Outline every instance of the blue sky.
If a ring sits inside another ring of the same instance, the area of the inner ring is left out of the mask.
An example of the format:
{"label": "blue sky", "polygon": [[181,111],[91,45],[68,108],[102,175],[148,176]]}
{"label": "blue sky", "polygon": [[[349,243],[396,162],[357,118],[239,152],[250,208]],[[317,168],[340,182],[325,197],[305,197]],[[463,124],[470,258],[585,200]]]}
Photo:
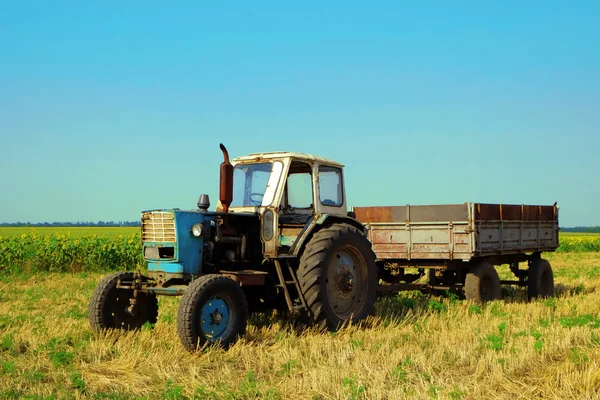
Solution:
{"label": "blue sky", "polygon": [[0,190],[0,221],[137,220],[142,209],[177,207],[194,209],[199,193],[209,193],[215,205],[218,193],[219,143],[224,142],[233,157],[251,152],[283,150],[311,153],[338,160],[346,165],[347,193],[351,205],[386,205],[482,202],[560,204],[562,226],[600,224],[600,2],[505,1],[501,2],[297,2],[292,5],[285,2],[97,2],[4,2],[0,14],[0,168],[3,180]]}

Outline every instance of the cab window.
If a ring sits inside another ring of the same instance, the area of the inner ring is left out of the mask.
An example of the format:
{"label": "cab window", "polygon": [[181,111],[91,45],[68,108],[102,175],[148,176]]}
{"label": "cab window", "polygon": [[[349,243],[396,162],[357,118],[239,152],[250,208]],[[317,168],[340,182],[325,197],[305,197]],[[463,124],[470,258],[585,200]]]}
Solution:
{"label": "cab window", "polygon": [[313,207],[312,175],[310,165],[303,162],[295,161],[291,164],[287,180],[285,194],[285,201],[287,206],[293,209],[305,209]]}
{"label": "cab window", "polygon": [[341,206],[343,203],[342,178],[341,170],[338,168],[326,166],[319,166],[319,195],[321,204],[325,206]]}

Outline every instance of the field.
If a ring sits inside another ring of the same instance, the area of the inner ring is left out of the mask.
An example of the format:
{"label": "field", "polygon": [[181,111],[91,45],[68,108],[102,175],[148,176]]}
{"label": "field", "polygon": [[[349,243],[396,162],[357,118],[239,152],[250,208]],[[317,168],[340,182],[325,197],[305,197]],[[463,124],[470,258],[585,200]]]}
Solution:
{"label": "field", "polygon": [[[2,228],[0,238],[0,273],[63,272],[90,272],[132,270],[143,265],[142,246],[139,229],[134,227],[98,228],[51,228],[22,230],[27,228]],[[600,235],[581,235],[561,234],[559,252],[600,252]]]}
{"label": "field", "polygon": [[560,232],[560,235],[563,236],[600,236],[600,233],[590,232]]}
{"label": "field", "polygon": [[[546,254],[554,269],[557,297],[528,303],[523,289],[504,288],[504,300],[481,306],[448,295],[439,297],[410,292],[378,299],[376,315],[357,326],[349,326],[336,333],[324,333],[302,326],[294,319],[283,319],[275,314],[253,314],[246,335],[228,351],[210,347],[193,356],[181,347],[176,331],[177,298],[159,297],[159,322],[136,333],[91,333],[87,319],[87,305],[92,291],[107,269],[120,269],[111,264],[103,267],[105,261],[130,266],[138,261],[139,235],[76,236],[63,233],[44,235],[37,231],[0,239],[0,246],[20,244],[19,268],[4,267],[0,258],[0,398],[85,398],[104,399],[153,398],[186,399],[396,399],[400,398],[467,399],[600,398],[600,252],[588,250]],[[598,237],[563,237],[584,250],[593,247],[578,244],[581,239],[595,243]],[[83,254],[106,245],[107,258]],[[60,254],[70,266],[61,270],[59,262],[45,266]],[[501,277],[509,278],[508,268],[501,267]]]}
{"label": "field", "polygon": [[589,251],[596,252],[600,252],[600,234],[589,234],[567,233],[561,233],[559,236],[559,240],[560,246],[557,252],[584,252]]}
{"label": "field", "polygon": [[127,236],[137,233],[140,233],[140,227],[0,227],[0,237],[17,237],[25,234],[29,235],[33,232],[39,236],[44,236],[56,234],[61,235],[68,235],[72,237],[80,237],[90,235],[96,235],[102,237],[110,237],[122,235]]}

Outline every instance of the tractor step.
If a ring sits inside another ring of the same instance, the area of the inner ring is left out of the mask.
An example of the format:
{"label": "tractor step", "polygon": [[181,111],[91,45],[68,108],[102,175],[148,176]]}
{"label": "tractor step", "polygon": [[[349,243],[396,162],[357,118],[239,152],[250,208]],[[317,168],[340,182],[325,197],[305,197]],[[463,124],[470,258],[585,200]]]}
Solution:
{"label": "tractor step", "polygon": [[[285,280],[281,266],[280,260],[274,260],[274,262],[279,281],[279,284],[275,286],[283,288],[285,299],[287,304],[290,311],[305,309],[308,310],[307,306],[298,282],[295,276],[295,274],[289,262],[286,261],[288,266],[289,274],[293,280]],[[288,288],[292,284],[295,288],[301,301],[301,305],[294,306]]]}

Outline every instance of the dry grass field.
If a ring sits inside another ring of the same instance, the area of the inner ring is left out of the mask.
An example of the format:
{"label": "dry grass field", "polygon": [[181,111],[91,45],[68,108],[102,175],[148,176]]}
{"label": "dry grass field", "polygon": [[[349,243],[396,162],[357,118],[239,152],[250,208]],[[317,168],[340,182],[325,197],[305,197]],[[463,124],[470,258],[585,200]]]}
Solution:
{"label": "dry grass field", "polygon": [[161,297],[158,323],[137,333],[112,332],[99,335],[91,333],[87,319],[87,306],[92,290],[103,274],[68,273],[4,276],[0,284],[0,398],[89,398],[100,399],[153,398],[185,399],[397,399],[402,398],[431,399],[600,399],[600,253],[563,253],[547,255],[555,270],[558,297],[529,303],[521,289],[505,289],[505,299],[482,306],[445,296],[439,297],[412,292],[380,299],[377,304],[377,314],[359,326],[349,326],[336,333],[323,333],[304,328],[291,320],[260,314],[252,316],[246,335],[228,351],[210,347],[195,356],[183,350],[176,333],[177,298]]}

